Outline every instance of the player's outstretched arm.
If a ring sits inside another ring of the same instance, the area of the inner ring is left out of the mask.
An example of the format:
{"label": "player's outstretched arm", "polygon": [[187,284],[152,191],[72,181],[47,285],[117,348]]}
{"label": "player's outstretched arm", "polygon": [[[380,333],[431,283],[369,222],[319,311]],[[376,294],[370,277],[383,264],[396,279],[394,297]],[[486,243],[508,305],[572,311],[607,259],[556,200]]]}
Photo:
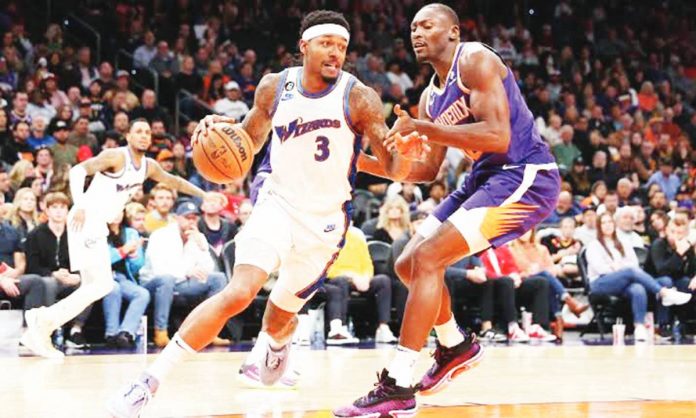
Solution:
{"label": "player's outstretched arm", "polygon": [[147,158],[147,177],[159,183],[162,183],[171,188],[188,195],[196,197],[204,198],[207,193],[198,187],[181,177],[173,175],[167,172],[152,158]]}
{"label": "player's outstretched arm", "polygon": [[[412,182],[429,182],[435,180],[444,159],[448,147],[433,143],[428,143],[428,151],[422,161],[412,161],[409,173],[403,181]],[[364,172],[384,178],[390,178],[382,165],[375,157],[368,155],[363,152],[359,157],[357,165],[358,170]],[[425,109],[429,90],[427,88],[422,94],[419,103],[419,118],[425,120],[429,120]],[[388,149],[392,149],[395,142],[393,136],[387,138]],[[405,111],[398,109],[397,112],[403,112],[403,117],[409,117]]]}
{"label": "player's outstretched arm", "polygon": [[[277,87],[281,77],[279,73],[271,73],[263,77],[260,82],[255,93],[254,103],[252,108],[247,114],[242,123],[243,129],[248,133],[252,140],[255,154],[261,149],[268,138],[271,129],[272,115],[275,105],[276,93]],[[193,134],[192,138],[196,138],[200,135],[207,135],[209,131],[215,123],[235,123],[236,121],[232,118],[219,115],[209,115],[200,121]]]}
{"label": "player's outstretched arm", "polygon": [[482,50],[461,58],[459,64],[461,77],[463,82],[471,89],[470,100],[471,111],[477,121],[469,124],[447,126],[423,120],[405,120],[400,117],[390,133],[399,132],[404,135],[416,129],[421,135],[426,135],[431,143],[474,151],[484,152],[503,153],[507,151],[510,141],[510,121],[508,102],[500,74],[501,70],[500,59],[490,51]]}

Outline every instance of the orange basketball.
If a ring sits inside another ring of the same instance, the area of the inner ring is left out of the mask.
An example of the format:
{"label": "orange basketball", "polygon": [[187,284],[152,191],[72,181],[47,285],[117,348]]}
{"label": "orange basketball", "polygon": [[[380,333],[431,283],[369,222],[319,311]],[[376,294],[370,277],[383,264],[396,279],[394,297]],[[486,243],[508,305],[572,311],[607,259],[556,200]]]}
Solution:
{"label": "orange basketball", "polygon": [[245,177],[251,167],[253,160],[253,152],[252,141],[247,132],[242,128],[241,124],[217,123],[209,130],[208,137],[201,135],[193,142],[192,158],[194,164],[200,174],[209,181],[220,184],[228,183]]}

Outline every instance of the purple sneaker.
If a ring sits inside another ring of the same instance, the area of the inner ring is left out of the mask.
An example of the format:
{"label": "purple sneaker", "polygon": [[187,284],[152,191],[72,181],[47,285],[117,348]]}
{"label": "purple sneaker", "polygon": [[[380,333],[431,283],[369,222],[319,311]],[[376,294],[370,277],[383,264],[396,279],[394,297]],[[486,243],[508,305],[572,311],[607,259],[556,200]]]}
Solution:
{"label": "purple sneaker", "polygon": [[484,352],[483,347],[479,344],[475,332],[465,337],[463,342],[453,347],[449,348],[443,346],[436,342],[437,346],[433,355],[435,362],[431,368],[430,368],[417,386],[419,394],[426,396],[434,394],[444,389],[455,378],[460,374],[476,366],[482,359]]}
{"label": "purple sneaker", "polygon": [[417,411],[417,406],[415,396],[415,390],[411,387],[406,388],[397,386],[395,379],[388,376],[388,371],[385,368],[378,376],[378,383],[375,384],[376,388],[371,391],[365,396],[358,399],[352,405],[334,410],[333,413],[334,417],[369,418],[404,418],[413,416]]}

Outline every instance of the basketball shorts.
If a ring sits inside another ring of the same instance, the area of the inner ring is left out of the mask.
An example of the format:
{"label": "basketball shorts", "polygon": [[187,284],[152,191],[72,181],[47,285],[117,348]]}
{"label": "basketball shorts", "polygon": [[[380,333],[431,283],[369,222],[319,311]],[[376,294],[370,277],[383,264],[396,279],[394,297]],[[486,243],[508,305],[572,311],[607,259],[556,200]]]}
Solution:
{"label": "basketball shorts", "polygon": [[67,224],[68,242],[71,271],[75,272],[97,266],[111,266],[110,254],[107,239],[108,229],[105,221],[102,221],[100,216],[87,211],[85,215],[85,223],[80,231],[74,231],[71,227],[75,209],[71,209],[67,218]]}
{"label": "basketball shorts", "polygon": [[527,231],[548,217],[556,206],[561,182],[556,162],[545,164],[525,164],[504,166],[494,172],[482,173],[472,172],[466,179],[464,185],[441,202],[429,217],[419,226],[418,233],[425,238],[432,237],[443,222],[448,221],[460,232],[469,246],[470,254],[476,254],[490,247],[498,247],[521,236]]}
{"label": "basketball shorts", "polygon": [[327,271],[337,256],[340,249],[343,245],[346,231],[349,224],[349,210],[326,214],[312,214],[295,209],[279,196],[264,188],[260,193],[249,219],[235,239],[236,244],[235,265],[253,265],[263,270],[269,274],[277,271],[279,275],[278,280],[271,291],[270,298],[275,305],[288,312],[298,312],[304,304],[322,285]]}

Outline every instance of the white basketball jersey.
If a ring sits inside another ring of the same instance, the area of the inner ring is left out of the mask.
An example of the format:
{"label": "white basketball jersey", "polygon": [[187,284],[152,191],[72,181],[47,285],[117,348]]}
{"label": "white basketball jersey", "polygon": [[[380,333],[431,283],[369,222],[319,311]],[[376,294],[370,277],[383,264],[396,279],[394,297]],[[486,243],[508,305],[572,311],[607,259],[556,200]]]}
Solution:
{"label": "white basketball jersey", "polygon": [[356,171],[356,164],[361,145],[360,137],[351,126],[348,101],[350,90],[357,79],[347,72],[341,72],[338,80],[324,91],[316,93],[309,93],[303,90],[301,82],[302,67],[292,67],[283,71],[275,99],[276,107],[272,117],[271,172],[263,188],[278,196],[297,209],[313,213],[328,213],[342,210],[344,204],[349,204]]}
{"label": "white basketball jersey", "polygon": [[140,167],[136,167],[128,147],[122,147],[118,149],[125,154],[125,164],[123,169],[116,173],[100,172],[95,174],[84,196],[87,220],[91,217],[97,218],[105,224],[113,220],[122,211],[137,187],[142,185],[146,177],[147,170],[146,159],[142,157]]}

